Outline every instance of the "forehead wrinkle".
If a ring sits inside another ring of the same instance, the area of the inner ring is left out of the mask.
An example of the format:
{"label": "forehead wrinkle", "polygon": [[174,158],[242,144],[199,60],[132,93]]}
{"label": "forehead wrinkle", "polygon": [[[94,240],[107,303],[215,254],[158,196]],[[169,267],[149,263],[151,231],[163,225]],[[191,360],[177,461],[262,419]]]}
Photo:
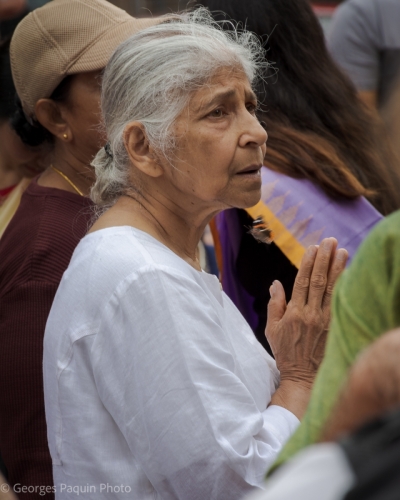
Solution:
{"label": "forehead wrinkle", "polygon": [[[223,90],[214,94],[210,100],[208,95],[203,95],[197,106],[192,109],[196,112],[200,111],[204,106],[210,107],[217,103],[218,103],[222,100],[226,100],[234,97],[237,93],[237,89],[231,89],[227,90]],[[212,89],[208,89],[209,91]]]}
{"label": "forehead wrinkle", "polygon": [[[244,85],[245,99],[257,100],[247,76],[242,67],[239,66],[223,67],[215,73],[201,88],[194,93],[190,99],[188,107],[191,113],[197,113],[201,111],[204,106],[211,107],[216,102],[214,101],[228,100],[236,95],[238,90],[237,87],[229,85],[229,81],[236,80],[245,83]],[[221,87],[220,91],[213,95],[211,99],[209,98],[209,94],[212,93],[213,89]],[[250,91],[246,88],[246,84],[250,86]],[[205,102],[208,97],[209,101],[205,104]],[[201,94],[199,98],[199,93]]]}
{"label": "forehead wrinkle", "polygon": [[[208,101],[206,95],[201,97],[199,103],[194,105],[193,100],[192,101],[192,110],[196,113],[200,112],[204,107],[210,108],[214,105],[237,96],[239,90],[234,88],[225,90],[218,92]],[[245,96],[245,100],[257,101],[257,98],[252,90],[245,89],[244,92]]]}

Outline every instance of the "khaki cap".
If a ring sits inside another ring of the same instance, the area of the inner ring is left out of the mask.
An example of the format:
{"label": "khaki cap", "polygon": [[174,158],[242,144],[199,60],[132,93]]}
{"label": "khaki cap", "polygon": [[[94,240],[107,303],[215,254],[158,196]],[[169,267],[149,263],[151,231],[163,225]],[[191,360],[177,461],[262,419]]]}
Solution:
{"label": "khaki cap", "polygon": [[10,49],[11,67],[16,90],[28,118],[34,116],[35,103],[40,99],[49,97],[64,78],[68,75],[97,70],[104,68],[115,49],[130,36],[139,31],[162,22],[165,18],[136,19],[117,7],[104,0],[54,0],[44,6],[35,10],[24,18],[17,27],[12,38]]}

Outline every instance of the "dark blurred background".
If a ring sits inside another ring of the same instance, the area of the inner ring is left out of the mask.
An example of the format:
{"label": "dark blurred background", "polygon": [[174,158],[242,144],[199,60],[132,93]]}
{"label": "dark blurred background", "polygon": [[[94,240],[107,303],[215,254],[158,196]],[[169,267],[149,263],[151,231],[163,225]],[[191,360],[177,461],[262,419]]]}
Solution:
{"label": "dark blurred background", "polygon": [[[153,15],[157,15],[186,8],[189,4],[191,5],[196,4],[196,1],[190,2],[187,0],[112,0],[112,3],[122,8],[134,16],[143,16],[150,11]],[[315,7],[319,16],[329,18],[333,9],[341,1],[335,0],[326,0],[324,1],[313,1],[312,3]],[[29,0],[33,4],[35,0]],[[36,0],[36,2],[44,1],[42,0]]]}
{"label": "dark blurred background", "polygon": [[[153,15],[158,15],[170,12],[175,12],[186,8],[197,3],[197,0],[115,0],[111,0],[111,2],[130,13],[132,15],[136,17],[141,17],[148,16],[150,12]],[[325,32],[328,31],[331,18],[335,8],[342,0],[314,0],[316,1],[311,1],[314,11],[321,23]],[[36,1],[35,0],[30,0],[32,4]],[[44,0],[36,0],[37,3],[39,2]]]}
{"label": "dark blurred background", "polygon": [[[147,17],[150,15],[158,15],[182,10],[201,2],[201,0],[108,0],[114,4],[125,10],[132,15],[136,17]],[[342,0],[311,0],[311,4],[326,33],[329,27],[330,21],[335,8]],[[32,10],[46,3],[51,0],[3,0],[7,3],[21,4],[26,3],[29,9]],[[8,18],[0,15],[0,34],[4,36],[8,30]]]}

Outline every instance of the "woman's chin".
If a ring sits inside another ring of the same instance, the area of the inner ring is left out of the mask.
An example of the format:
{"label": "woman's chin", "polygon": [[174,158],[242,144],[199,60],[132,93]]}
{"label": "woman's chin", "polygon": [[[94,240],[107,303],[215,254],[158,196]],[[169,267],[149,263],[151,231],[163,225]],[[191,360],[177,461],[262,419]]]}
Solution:
{"label": "woman's chin", "polygon": [[256,205],[260,201],[261,197],[261,186],[257,189],[246,192],[242,192],[236,199],[232,206],[237,208],[244,209],[252,207]]}

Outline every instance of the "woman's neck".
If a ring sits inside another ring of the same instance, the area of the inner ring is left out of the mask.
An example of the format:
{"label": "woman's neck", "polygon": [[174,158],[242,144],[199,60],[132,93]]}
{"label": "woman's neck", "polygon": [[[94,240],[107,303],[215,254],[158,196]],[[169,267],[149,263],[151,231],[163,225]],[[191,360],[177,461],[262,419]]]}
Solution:
{"label": "woman's neck", "polygon": [[201,270],[198,258],[198,252],[197,248],[205,227],[211,218],[213,214],[184,214],[179,210],[174,210],[170,207],[155,200],[128,193],[119,198],[115,205],[102,215],[91,228],[91,232],[113,226],[132,226],[149,234],[166,246],[197,270]]}
{"label": "woman's neck", "polygon": [[53,187],[84,196],[88,196],[91,188],[95,180],[95,175],[90,163],[90,159],[83,159],[68,153],[69,152],[55,150],[51,156],[48,167],[39,178],[38,184],[47,187]]}

